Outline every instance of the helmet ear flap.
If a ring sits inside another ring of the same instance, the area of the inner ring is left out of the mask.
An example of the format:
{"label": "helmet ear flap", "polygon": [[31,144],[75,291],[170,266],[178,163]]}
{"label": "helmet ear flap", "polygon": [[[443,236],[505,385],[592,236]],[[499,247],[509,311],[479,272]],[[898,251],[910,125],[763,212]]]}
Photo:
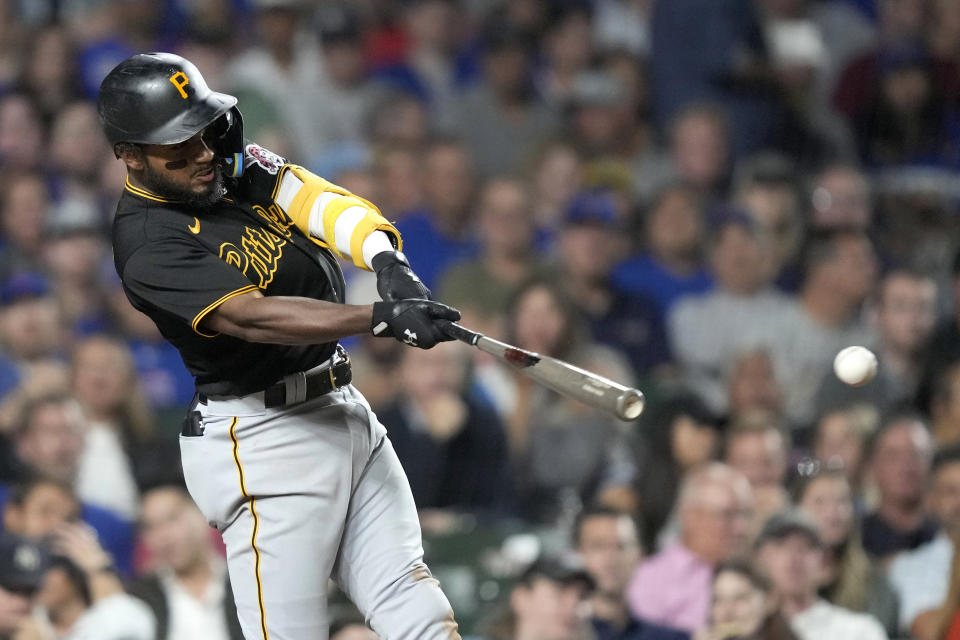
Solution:
{"label": "helmet ear flap", "polygon": [[242,116],[238,108],[234,106],[214,121],[207,129],[204,136],[208,145],[222,161],[224,173],[229,177],[239,177],[243,172],[243,149],[244,145]]}

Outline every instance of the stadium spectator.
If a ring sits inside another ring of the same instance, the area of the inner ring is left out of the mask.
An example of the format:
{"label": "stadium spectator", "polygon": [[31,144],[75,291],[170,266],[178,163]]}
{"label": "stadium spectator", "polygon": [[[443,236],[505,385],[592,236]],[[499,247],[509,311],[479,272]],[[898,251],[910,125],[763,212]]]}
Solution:
{"label": "stadium spectator", "polygon": [[99,331],[109,331],[110,321],[103,278],[107,265],[105,261],[109,258],[109,246],[103,241],[102,222],[96,219],[100,214],[82,201],[69,201],[58,207],[57,214],[47,226],[43,257],[46,272],[50,274],[51,285],[59,304],[66,329],[73,335],[84,335]]}
{"label": "stadium spectator", "polygon": [[734,356],[726,373],[727,399],[727,411],[730,421],[734,422],[741,417],[758,412],[779,416],[783,413],[784,393],[776,377],[776,372],[769,351],[763,347],[744,351]]}
{"label": "stadium spectator", "polygon": [[654,300],[664,316],[681,296],[707,292],[713,285],[701,262],[702,242],[705,234],[702,205],[692,190],[676,183],[663,189],[651,205],[644,219],[644,237],[646,250],[640,255],[629,259],[620,265],[614,273],[614,282],[627,291],[641,293]]}
{"label": "stadium spectator", "polygon": [[671,346],[683,367],[688,382],[717,413],[725,413],[728,409],[724,376],[726,367],[740,351],[770,346],[779,340],[790,311],[790,298],[772,287],[773,276],[770,247],[755,224],[743,213],[731,211],[716,223],[709,242],[709,251],[715,288],[709,292],[684,298],[675,305],[668,319]]}
{"label": "stadium spectator", "polygon": [[397,24],[401,39],[400,47],[383,61],[373,60],[378,65],[377,78],[390,87],[415,96],[429,107],[431,119],[441,130],[449,127],[457,116],[458,90],[468,80],[457,59],[457,46],[463,34],[460,27],[463,16],[457,4],[442,0],[415,0],[405,4],[399,14]]}
{"label": "stadium spectator", "polygon": [[149,606],[157,622],[156,640],[179,638],[202,638],[212,640],[243,640],[226,570],[226,564],[219,549],[214,546],[209,526],[183,487],[175,485],[161,485],[144,492],[139,519],[141,536],[152,570],[131,586],[130,592]]}
{"label": "stadium spectator", "polygon": [[721,444],[720,423],[696,395],[688,392],[676,392],[653,404],[643,415],[643,441],[637,457],[638,465],[637,490],[640,505],[638,517],[643,537],[643,547],[650,550],[659,548],[661,540],[673,539],[676,535],[676,518],[675,507],[679,489],[690,472],[714,458],[719,453]]}
{"label": "stadium spectator", "polygon": [[5,279],[24,272],[37,272],[43,269],[43,236],[51,210],[50,195],[41,175],[34,173],[18,173],[6,177],[6,182],[0,202],[0,229],[3,235],[3,241],[0,245],[0,277]]}
{"label": "stadium spectator", "polygon": [[447,509],[493,513],[505,511],[513,489],[506,436],[502,422],[493,411],[466,392],[466,352],[456,348],[441,348],[430,350],[407,350],[403,352],[399,370],[401,390],[394,403],[382,409],[379,416],[406,472],[418,510]]}
{"label": "stadium spectator", "polygon": [[741,558],[735,558],[720,563],[715,570],[712,583],[710,617],[708,625],[694,636],[694,640],[724,640],[732,637],[745,640],[796,640],[796,636],[777,606],[772,582],[769,577],[752,562]]}
{"label": "stadium spectator", "polygon": [[313,162],[321,161],[351,145],[361,145],[367,138],[366,127],[379,96],[377,88],[367,73],[361,19],[358,9],[349,2],[329,2],[317,7],[315,16],[322,53],[323,78],[311,109],[323,116],[316,120],[313,129],[319,140],[311,149]]}
{"label": "stadium spectator", "polygon": [[687,477],[676,501],[680,523],[680,539],[643,561],[634,574],[627,592],[631,611],[640,618],[693,633],[705,625],[709,614],[711,582],[714,568],[719,562],[745,552],[748,546],[750,523],[753,513],[753,495],[748,481],[742,474],[720,463],[712,463],[697,470]]}
{"label": "stadium spectator", "polygon": [[868,553],[881,560],[887,560],[898,552],[914,549],[934,539],[938,526],[924,504],[924,500],[934,452],[934,444],[926,424],[920,416],[907,412],[893,413],[885,419],[871,441],[868,464],[878,495],[876,508],[863,517],[863,546]]}
{"label": "stadium spectator", "polygon": [[254,10],[254,25],[258,45],[244,49],[228,67],[225,75],[229,87],[248,94],[255,94],[270,114],[257,118],[272,120],[292,146],[288,149],[274,147],[270,150],[283,155],[292,150],[293,162],[306,163],[319,147],[319,135],[315,133],[320,113],[314,109],[318,86],[322,78],[322,60],[314,34],[306,27],[307,3],[302,0],[256,0],[251,3]]}
{"label": "stadium spectator", "polygon": [[571,200],[581,191],[584,179],[584,161],[574,145],[564,138],[557,138],[546,143],[531,163],[530,181],[533,189],[532,203],[534,219],[540,237],[541,249],[549,253],[552,248],[553,237],[560,225]]}
{"label": "stadium spectator", "polygon": [[887,636],[882,627],[874,618],[866,614],[855,613],[819,598],[817,591],[820,579],[823,545],[815,525],[801,513],[786,511],[775,515],[768,520],[755,543],[757,561],[770,576],[779,599],[780,610],[789,621],[796,635],[802,640],[843,640],[856,637],[861,640],[885,640]]}
{"label": "stadium spectator", "polygon": [[764,87],[763,78],[768,66],[767,53],[759,17],[753,3],[748,0],[717,3],[706,0],[678,0],[654,5],[651,23],[652,42],[651,61],[651,81],[656,90],[653,94],[653,114],[661,127],[674,115],[689,105],[709,100],[721,104],[732,125],[731,147],[735,156],[761,149],[768,141],[777,113],[777,102]]}
{"label": "stadium spectator", "polygon": [[789,156],[774,152],[761,152],[738,161],[735,168],[731,197],[735,206],[741,207],[756,224],[756,228],[768,248],[771,262],[770,270],[778,288],[793,293],[799,288],[800,280],[798,260],[804,231],[799,191],[797,184],[797,165]]}
{"label": "stadium spectator", "polygon": [[37,478],[20,483],[12,487],[3,506],[2,531],[27,538],[39,542],[46,539],[64,524],[78,520],[80,515],[80,504],[74,493],[67,485],[52,479]]}
{"label": "stadium spectator", "polygon": [[10,93],[0,98],[0,166],[6,172],[15,173],[40,171],[45,145],[45,133],[38,110],[25,94],[17,93]]}
{"label": "stadium spectator", "polygon": [[105,640],[154,640],[156,623],[152,613],[143,603],[126,593],[120,580],[113,568],[112,560],[99,544],[93,530],[82,524],[68,524],[57,530],[52,539],[51,551],[54,555],[45,572],[42,584],[36,595],[36,601],[46,612],[47,620],[56,637],[78,640],[87,637],[96,637]]}
{"label": "stadium spectator", "polygon": [[585,570],[590,574],[597,586],[590,599],[593,611],[591,621],[597,640],[684,640],[688,637],[685,633],[656,625],[636,618],[631,613],[625,597],[627,585],[642,556],[642,551],[634,522],[628,514],[608,507],[587,507],[578,515],[573,532],[573,543],[583,560]]}
{"label": "stadium spectator", "polygon": [[574,91],[577,77],[589,65],[595,54],[595,43],[592,37],[592,7],[585,3],[569,3],[569,5],[561,5],[554,9],[542,36],[542,67],[536,75],[536,87],[548,102],[561,106],[567,102]]}
{"label": "stadium spectator", "polygon": [[809,192],[811,211],[810,226],[816,231],[856,228],[865,231],[871,226],[873,215],[871,185],[868,177],[853,165],[840,163],[830,165],[819,172],[813,178]]}
{"label": "stadium spectator", "polygon": [[859,403],[872,404],[881,414],[899,405],[914,401],[920,378],[922,357],[935,323],[937,292],[936,283],[927,276],[904,270],[893,270],[885,274],[878,285],[874,322],[877,334],[877,356],[880,363],[876,378],[861,386],[851,387],[832,375],[825,376],[817,395],[817,404],[824,407]]}
{"label": "stadium spectator", "polygon": [[776,416],[759,412],[741,416],[739,420],[730,424],[725,436],[724,459],[727,465],[743,474],[751,484],[754,497],[754,532],[758,531],[768,517],[781,510],[789,504],[789,497],[784,488],[787,471],[787,465],[791,444]]}
{"label": "stadium spectator", "polygon": [[0,283],[0,343],[3,351],[0,355],[0,367],[3,371],[0,392],[5,395],[46,365],[58,361],[65,346],[66,337],[59,305],[52,294],[48,280],[39,273],[22,273]]}
{"label": "stadium spectator", "polygon": [[559,125],[555,111],[543,102],[534,90],[531,68],[534,43],[526,31],[505,23],[496,17],[484,26],[482,37],[482,56],[483,80],[463,93],[462,102],[458,104],[452,130],[463,139],[473,156],[479,175],[486,177],[503,172],[517,172],[522,169],[527,151],[535,148],[553,135]]}
{"label": "stadium spectator", "polygon": [[585,640],[590,637],[589,624],[584,606],[594,588],[594,582],[588,573],[575,561],[561,556],[553,557],[545,556],[536,560],[524,570],[510,593],[507,606],[501,614],[491,622],[484,640],[537,640],[544,637],[553,640]]}
{"label": "stadium spectator", "polygon": [[822,564],[818,586],[819,595],[832,604],[854,611],[868,613],[880,621],[889,636],[896,637],[898,633],[898,599],[883,570],[868,557],[862,546],[859,524],[856,519],[854,497],[850,484],[842,467],[819,460],[809,459],[798,464],[798,478],[792,489],[794,503],[816,524],[823,547]]}
{"label": "stadium spectator", "polygon": [[604,192],[584,192],[577,195],[569,204],[558,234],[558,265],[561,281],[580,312],[594,340],[617,350],[628,358],[635,374],[645,376],[655,373],[671,360],[662,319],[653,301],[639,294],[628,294],[612,282],[612,271],[618,260],[620,238],[614,199]]}
{"label": "stadium spectator", "polygon": [[864,473],[867,462],[867,443],[872,439],[879,422],[876,411],[872,407],[860,405],[833,408],[826,410],[815,422],[810,448],[814,458],[843,470],[858,502]]}
{"label": "stadium spectator", "polygon": [[872,244],[866,236],[859,232],[843,231],[812,237],[806,250],[804,277],[798,303],[780,326],[781,337],[770,345],[780,380],[787,395],[786,414],[795,427],[808,426],[816,416],[815,396],[823,378],[829,371],[836,352],[848,345],[872,345],[874,341],[872,332],[862,319],[861,307],[874,286],[877,272],[877,262]]}
{"label": "stadium spectator", "polygon": [[535,231],[530,194],[525,183],[514,178],[503,177],[490,179],[480,190],[474,217],[481,246],[479,257],[470,260],[451,263],[437,287],[438,298],[459,309],[465,317],[463,323],[484,332],[495,329],[505,313],[510,299],[521,284],[534,277],[547,277],[550,272],[545,262],[535,252],[533,244]]}
{"label": "stadium spectator", "polygon": [[422,151],[420,165],[420,177],[424,201],[414,211],[406,213],[398,222],[397,227],[404,239],[404,248],[412,257],[414,270],[428,287],[436,286],[446,268],[455,261],[472,257],[476,254],[477,244],[472,235],[472,227],[469,215],[473,203],[475,176],[472,157],[463,143],[455,139],[440,137],[432,140]]}
{"label": "stadium spectator", "polygon": [[[137,488],[133,462],[143,462],[142,458],[158,453],[150,442],[153,436],[153,417],[137,383],[133,359],[125,345],[106,335],[88,337],[74,347],[71,370],[71,390],[84,412],[86,423],[85,445],[78,473],[78,491],[83,495],[102,483],[111,483],[114,503],[107,506],[132,521],[137,518]],[[146,465],[141,465],[141,474],[150,468]]]}
{"label": "stadium spectator", "polygon": [[940,526],[937,536],[925,543],[896,557],[890,565],[889,576],[901,599],[900,620],[901,630],[920,640],[933,640],[939,618],[939,608],[946,599],[950,577],[950,569],[954,551],[953,540],[960,531],[960,448],[956,445],[939,450],[933,462],[932,479],[928,494],[931,509]]}

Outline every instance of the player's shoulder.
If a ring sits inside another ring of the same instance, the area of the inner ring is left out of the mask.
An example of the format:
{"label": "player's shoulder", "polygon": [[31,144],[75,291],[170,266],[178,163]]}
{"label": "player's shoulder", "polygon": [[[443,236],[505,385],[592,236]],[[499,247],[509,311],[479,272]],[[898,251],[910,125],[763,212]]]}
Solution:
{"label": "player's shoulder", "polygon": [[258,144],[248,141],[244,146],[242,171],[236,178],[236,193],[242,199],[256,202],[262,200],[271,200],[274,195],[287,163],[282,156]]}
{"label": "player's shoulder", "polygon": [[264,172],[270,175],[277,175],[286,163],[286,159],[274,152],[269,150],[264,147],[252,142],[248,141],[244,148],[244,174],[248,171],[253,171]]}

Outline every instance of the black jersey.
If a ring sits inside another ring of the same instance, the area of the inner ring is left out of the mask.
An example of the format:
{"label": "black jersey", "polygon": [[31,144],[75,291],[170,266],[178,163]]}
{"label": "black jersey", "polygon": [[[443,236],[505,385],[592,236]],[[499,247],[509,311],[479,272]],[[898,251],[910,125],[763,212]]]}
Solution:
{"label": "black jersey", "polygon": [[302,177],[305,171],[252,144],[247,146],[247,166],[241,178],[228,182],[228,194],[213,206],[199,209],[176,203],[126,182],[113,225],[114,260],[125,291],[133,306],[153,319],[163,336],[178,349],[187,368],[195,376],[197,390],[208,395],[243,395],[263,389],[288,374],[312,368],[332,356],[336,343],[297,346],[253,343],[203,330],[204,317],[229,298],[258,289],[265,295],[298,296],[343,303],[344,279],[338,262],[327,244],[311,237],[275,201],[282,177],[291,166]]}

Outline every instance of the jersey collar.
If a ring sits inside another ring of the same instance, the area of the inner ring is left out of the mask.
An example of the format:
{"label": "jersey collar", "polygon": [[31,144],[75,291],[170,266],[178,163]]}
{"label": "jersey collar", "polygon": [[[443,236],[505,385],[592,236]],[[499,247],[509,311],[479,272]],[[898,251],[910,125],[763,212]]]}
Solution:
{"label": "jersey collar", "polygon": [[127,176],[124,186],[125,190],[139,197],[163,203],[171,203],[176,201],[164,198],[145,189],[133,185]]}

